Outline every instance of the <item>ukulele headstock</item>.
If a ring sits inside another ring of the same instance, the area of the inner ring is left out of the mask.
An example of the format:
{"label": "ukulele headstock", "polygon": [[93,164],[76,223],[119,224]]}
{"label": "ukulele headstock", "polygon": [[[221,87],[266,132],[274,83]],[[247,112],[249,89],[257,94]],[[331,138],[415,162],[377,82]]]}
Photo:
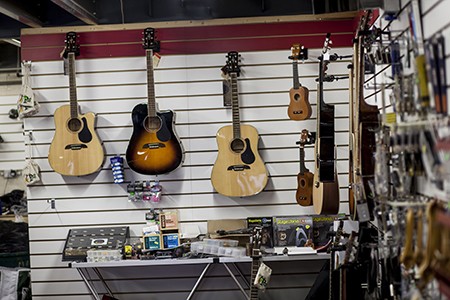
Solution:
{"label": "ukulele headstock", "polygon": [[240,60],[240,54],[236,51],[229,51],[227,55],[227,61],[225,66],[222,70],[225,74],[236,73],[237,76],[241,75],[240,74],[240,68],[239,64]]}
{"label": "ukulele headstock", "polygon": [[308,59],[308,49],[303,46],[304,45],[297,44],[293,44],[291,48],[291,56],[287,57],[290,59],[295,60],[304,60]]}
{"label": "ukulele headstock", "polygon": [[146,28],[143,33],[144,36],[143,41],[143,48],[147,50],[153,50],[153,52],[159,52],[160,50],[160,43],[156,38],[156,30],[153,28]]}
{"label": "ukulele headstock", "polygon": [[327,33],[324,43],[324,45],[322,51],[322,58],[324,62],[329,62],[330,60],[330,55],[332,42],[331,37],[331,33]]}
{"label": "ukulele headstock", "polygon": [[309,143],[310,139],[310,134],[308,130],[307,129],[303,129],[300,135],[300,145],[304,146],[304,145]]}
{"label": "ukulele headstock", "polygon": [[76,57],[77,56],[80,54],[80,47],[78,43],[78,37],[76,32],[68,32],[67,34],[66,32],[65,47],[64,52],[64,56],[66,59],[69,53],[74,53]]}

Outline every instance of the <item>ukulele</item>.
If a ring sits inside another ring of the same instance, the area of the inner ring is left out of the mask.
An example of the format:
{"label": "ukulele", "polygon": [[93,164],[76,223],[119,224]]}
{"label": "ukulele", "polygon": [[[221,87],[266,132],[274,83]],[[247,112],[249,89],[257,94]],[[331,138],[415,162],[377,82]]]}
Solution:
{"label": "ukulele", "polygon": [[324,47],[322,51],[322,55],[319,59],[319,72],[318,95],[317,107],[318,111],[317,116],[317,129],[315,145],[315,166],[313,192],[313,201],[314,209],[317,214],[336,214],[339,209],[339,186],[335,163],[334,123],[334,105],[325,104],[323,94],[323,80],[327,66],[330,63],[329,56],[331,42],[330,37],[330,33],[328,33],[324,43]]}
{"label": "ukulele", "polygon": [[66,36],[64,56],[68,61],[70,104],[59,107],[54,113],[55,133],[50,146],[48,157],[49,163],[53,170],[59,174],[71,176],[81,176],[90,174],[96,172],[101,168],[104,158],[104,151],[101,143],[95,131],[95,114],[91,112],[84,114],[80,114],[77,102],[75,60],[75,56],[79,55],[79,46],[77,43],[77,34],[74,32],[68,32]]}
{"label": "ukulele", "polygon": [[254,284],[256,276],[258,272],[261,262],[261,253],[260,249],[261,243],[261,235],[262,227],[254,227],[252,235],[252,241],[251,246],[252,244],[251,255],[252,261],[251,266],[250,289],[250,293],[249,300],[258,300],[259,298],[258,288]]}
{"label": "ukulele", "polygon": [[298,66],[298,59],[303,59],[301,60],[307,59],[307,49],[302,46],[301,48],[299,44],[294,44],[291,49],[292,55],[288,58],[292,59],[293,71],[293,88],[290,89],[289,93],[290,99],[290,103],[288,109],[288,115],[291,120],[305,120],[311,117],[312,111],[311,106],[309,102],[309,89],[301,85],[299,81]]}
{"label": "ukulele", "polygon": [[[371,217],[373,219],[372,213],[374,205],[374,196],[371,192],[369,183],[374,177],[375,162],[374,155],[376,148],[375,132],[379,129],[379,113],[377,105],[368,105],[364,99],[364,89],[363,85],[365,80],[364,53],[364,40],[368,27],[369,21],[371,17],[371,11],[367,10],[361,18],[355,39],[353,61],[352,65],[353,71],[353,77],[352,90],[353,94],[351,106],[351,110],[353,117],[350,127],[351,133],[350,147],[351,151],[351,156],[349,165],[350,169],[350,185],[358,184],[362,182],[364,188],[365,196]],[[349,196],[349,205],[350,215],[353,219],[357,219],[356,201],[352,189],[350,189]]]}
{"label": "ukulele", "polygon": [[174,128],[175,118],[175,113],[171,110],[167,110],[161,111],[157,110],[155,98],[153,63],[153,53],[159,51],[160,47],[159,41],[155,40],[155,30],[152,28],[147,28],[144,32],[143,46],[146,52],[148,100],[146,104],[142,103],[135,106],[132,111],[133,132],[128,145],[126,153],[126,159],[129,166],[132,170],[138,173],[148,175],[156,175],[169,173],[181,166],[184,158],[184,153],[183,148]]}
{"label": "ukulele", "polygon": [[218,155],[212,170],[211,177],[212,184],[216,191],[223,195],[231,197],[244,197],[254,195],[260,193],[266,185],[268,180],[268,173],[264,164],[258,152],[258,144],[259,136],[257,130],[253,126],[240,124],[238,92],[237,78],[240,73],[240,68],[238,64],[239,56],[238,52],[233,51],[228,53],[226,66],[222,70],[228,74],[231,79],[232,103],[232,125],[228,125],[219,129],[216,136],[218,147]]}
{"label": "ukulele", "polygon": [[302,129],[301,135],[299,143],[300,147],[300,171],[297,176],[298,187],[296,193],[296,199],[299,205],[304,206],[309,206],[313,205],[312,195],[313,187],[313,180],[314,174],[307,169],[305,165],[305,156],[304,145],[309,142],[309,133],[307,129]]}

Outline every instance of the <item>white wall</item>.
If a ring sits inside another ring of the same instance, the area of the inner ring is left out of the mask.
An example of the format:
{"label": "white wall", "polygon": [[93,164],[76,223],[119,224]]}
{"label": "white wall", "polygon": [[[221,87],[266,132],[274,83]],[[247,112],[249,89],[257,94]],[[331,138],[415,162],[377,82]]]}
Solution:
{"label": "white wall", "polygon": [[[290,51],[242,52],[242,73],[239,82],[242,121],[257,128],[261,137],[260,153],[270,173],[269,183],[261,194],[249,198],[231,199],[215,193],[210,181],[210,172],[217,154],[215,135],[219,128],[231,123],[231,110],[222,106],[222,86],[220,69],[225,63],[225,53],[202,55],[177,55],[163,57],[155,73],[157,100],[161,109],[174,109],[177,114],[176,129],[185,147],[186,157],[183,166],[169,175],[160,176],[164,194],[159,207],[178,209],[182,230],[187,226],[196,226],[205,233],[207,220],[269,215],[313,214],[313,209],[301,207],[295,202],[296,176],[299,170],[299,151],[296,142],[303,127],[313,131],[316,127],[316,77],[318,73],[317,57],[320,50],[310,49],[310,60],[299,66],[302,84],[310,89],[310,99],[314,111],[311,120],[296,122],[287,118],[288,92],[292,85],[292,68],[289,59]],[[34,62],[32,68],[32,85],[41,107],[39,114],[25,120],[25,130],[32,130],[35,138],[33,153],[42,170],[42,183],[28,188],[33,293],[35,299],[50,299],[51,295],[65,293],[80,297],[88,292],[77,273],[66,268],[67,264],[60,261],[66,234],[70,228],[121,225],[130,225],[132,237],[140,237],[148,204],[127,202],[126,185],[114,185],[108,159],[116,154],[124,155],[132,129],[130,113],[135,104],[146,101],[145,57],[102,59],[77,60],[77,91],[82,113],[92,111],[97,113],[97,132],[102,139],[107,157],[102,168],[98,173],[82,177],[64,177],[54,172],[48,164],[47,155],[54,131],[52,114],[56,108],[68,102],[68,78],[62,74],[62,61]],[[341,212],[347,212],[348,159],[348,84],[345,80],[326,85],[325,102],[336,104],[336,138],[341,201]],[[330,74],[347,75],[347,61],[333,63],[328,70]],[[125,175],[128,181],[150,179],[151,177],[137,174],[126,168]],[[313,171],[313,146],[306,150],[307,166]],[[48,201],[51,197],[56,199],[56,209],[51,209]],[[352,49],[333,49],[341,54],[349,54]],[[317,265],[306,272],[317,272]],[[304,294],[312,283],[308,280]]]}

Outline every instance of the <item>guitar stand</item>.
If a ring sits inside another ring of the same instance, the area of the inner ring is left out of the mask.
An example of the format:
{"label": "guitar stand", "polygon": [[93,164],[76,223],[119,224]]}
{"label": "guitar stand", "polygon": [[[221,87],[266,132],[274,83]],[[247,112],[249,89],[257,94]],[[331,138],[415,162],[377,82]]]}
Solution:
{"label": "guitar stand", "polygon": [[[209,268],[212,264],[219,264],[220,262],[219,258],[217,257],[218,258],[214,258],[212,263],[208,263],[203,270],[193,287],[186,300],[190,300],[196,291],[199,285],[205,276]],[[222,263],[226,270],[229,274],[240,290],[246,299],[248,299],[248,295],[245,291],[241,284],[237,279],[236,277],[230,269],[227,263]],[[242,273],[239,269],[235,264],[236,263],[231,263],[235,268],[238,272],[240,277],[245,278]],[[245,279],[244,281],[247,283]]]}

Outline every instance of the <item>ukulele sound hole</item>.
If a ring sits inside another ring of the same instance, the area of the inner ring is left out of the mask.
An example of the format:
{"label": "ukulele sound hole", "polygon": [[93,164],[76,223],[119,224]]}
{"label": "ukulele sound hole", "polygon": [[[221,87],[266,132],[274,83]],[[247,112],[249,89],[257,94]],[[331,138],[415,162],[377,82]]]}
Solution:
{"label": "ukulele sound hole", "polygon": [[300,185],[303,189],[306,185],[306,180],[305,179],[301,179],[300,181]]}
{"label": "ukulele sound hole", "polygon": [[161,123],[161,119],[157,116],[153,117],[147,117],[144,122],[145,129],[150,132],[154,132],[158,131],[161,127],[162,121]]}
{"label": "ukulele sound hole", "polygon": [[82,125],[82,121],[77,118],[73,118],[68,121],[68,126],[69,130],[73,132],[77,132],[81,129]]}
{"label": "ukulele sound hole", "polygon": [[234,139],[231,143],[231,148],[233,152],[237,153],[241,153],[243,151],[244,147],[245,146],[243,141],[240,139]]}
{"label": "ukulele sound hole", "polygon": [[294,98],[297,102],[300,98],[300,94],[295,94],[294,97]]}

